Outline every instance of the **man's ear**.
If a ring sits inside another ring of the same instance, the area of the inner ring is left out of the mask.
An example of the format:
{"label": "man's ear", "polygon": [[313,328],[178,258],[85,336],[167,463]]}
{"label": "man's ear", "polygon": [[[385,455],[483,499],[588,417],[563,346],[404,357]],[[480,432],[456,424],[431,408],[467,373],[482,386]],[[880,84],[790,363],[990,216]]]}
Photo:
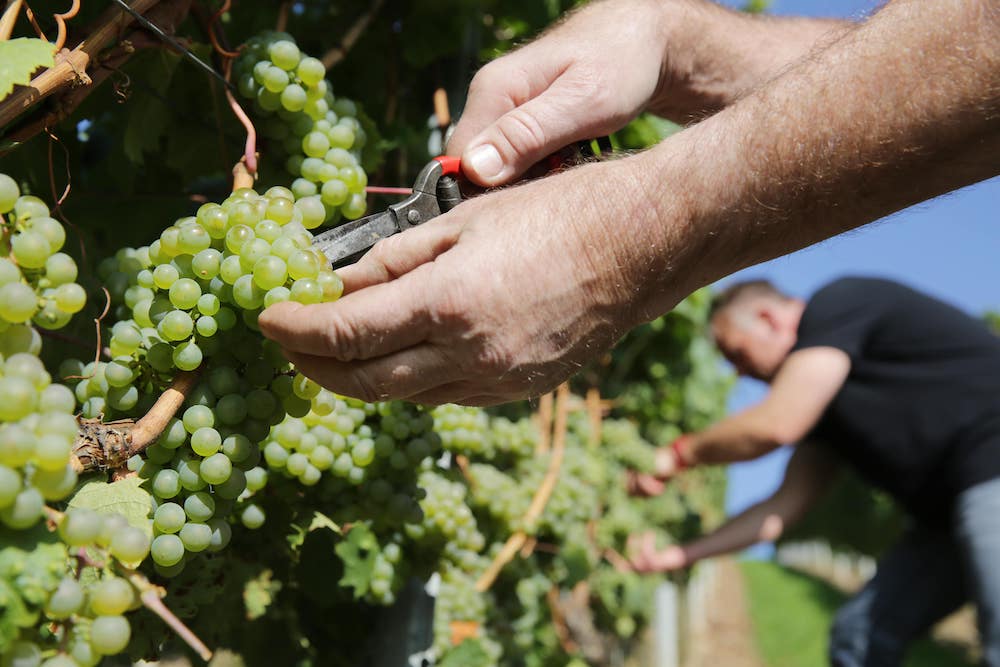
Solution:
{"label": "man's ear", "polygon": [[755,316],[764,322],[770,331],[770,332],[775,333],[779,332],[781,328],[781,321],[772,303],[763,302],[754,311]]}

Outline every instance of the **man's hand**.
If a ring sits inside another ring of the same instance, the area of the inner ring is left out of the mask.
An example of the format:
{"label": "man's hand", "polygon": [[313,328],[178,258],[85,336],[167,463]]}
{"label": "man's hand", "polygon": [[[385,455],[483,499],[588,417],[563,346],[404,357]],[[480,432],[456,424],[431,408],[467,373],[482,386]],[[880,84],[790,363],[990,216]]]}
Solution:
{"label": "man's hand", "polygon": [[676,545],[669,546],[661,550],[656,548],[656,537],[653,531],[630,536],[628,540],[628,554],[630,562],[634,571],[642,573],[653,573],[674,571],[691,565],[683,547]]}
{"label": "man's hand", "polygon": [[661,495],[666,490],[666,481],[659,478],[651,474],[638,472],[630,469],[626,474],[626,487],[629,494],[634,496],[647,497],[653,497]]}
{"label": "man's hand", "polygon": [[626,487],[630,495],[646,497],[658,496],[665,491],[667,482],[690,464],[681,458],[681,449],[686,448],[692,436],[688,435],[681,435],[669,446],[656,448],[653,473],[643,473],[638,471],[630,470],[626,473]]}
{"label": "man's hand", "polygon": [[753,87],[775,76],[785,66],[808,53],[812,47],[847,29],[844,22],[769,17],[764,20],[701,0],[607,0],[580,8],[535,41],[482,67],[471,83],[465,108],[448,147],[449,154],[462,156],[465,174],[480,185],[493,186],[510,182],[540,160],[575,141],[615,132],[644,110],[684,123],[721,109]]}
{"label": "man's hand", "polygon": [[[258,319],[263,334],[279,343],[301,372],[334,391],[370,401],[403,398],[420,403],[493,404],[544,393],[574,373],[585,361],[610,348],[627,329],[638,324],[634,301],[644,293],[639,277],[623,272],[633,263],[617,256],[629,234],[655,228],[649,208],[634,190],[636,180],[627,159],[611,164],[590,164],[541,180],[469,200],[443,216],[378,244],[356,264],[341,271],[347,294],[338,302],[306,306],[286,302],[267,309]],[[689,291],[688,283],[677,281],[674,303]]]}

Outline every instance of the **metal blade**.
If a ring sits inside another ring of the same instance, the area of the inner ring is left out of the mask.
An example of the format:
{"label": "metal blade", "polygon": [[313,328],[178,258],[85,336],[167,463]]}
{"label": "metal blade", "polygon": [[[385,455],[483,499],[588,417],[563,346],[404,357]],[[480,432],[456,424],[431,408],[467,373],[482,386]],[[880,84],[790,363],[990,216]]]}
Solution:
{"label": "metal blade", "polygon": [[399,232],[399,228],[395,215],[391,210],[356,220],[322,233],[313,238],[313,246],[321,250],[330,262],[334,269],[354,262],[380,240]]}

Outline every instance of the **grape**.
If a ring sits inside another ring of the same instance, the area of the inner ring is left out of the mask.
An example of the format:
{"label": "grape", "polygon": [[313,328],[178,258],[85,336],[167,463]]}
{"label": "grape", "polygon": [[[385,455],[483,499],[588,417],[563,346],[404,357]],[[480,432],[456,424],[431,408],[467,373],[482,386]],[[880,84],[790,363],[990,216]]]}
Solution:
{"label": "grape", "polygon": [[207,316],[212,316],[219,312],[220,304],[220,300],[215,294],[204,294],[198,299],[197,308],[200,314]]}
{"label": "grape", "polygon": [[302,140],[302,150],[307,156],[318,158],[325,156],[326,152],[331,148],[330,142],[327,136],[323,133],[314,131],[307,134]]}
{"label": "grape", "polygon": [[0,509],[6,508],[13,504],[21,489],[21,478],[17,471],[4,465],[0,465]]}
{"label": "grape", "polygon": [[233,288],[233,295],[236,305],[246,310],[253,310],[259,308],[263,305],[263,300],[265,292],[256,284],[253,277],[249,275],[242,275],[235,282]]}
{"label": "grape", "polygon": [[189,491],[198,491],[206,487],[206,482],[201,478],[200,471],[200,461],[190,460],[192,461],[181,461],[176,464],[176,469],[178,472],[180,481],[183,488]]}
{"label": "grape", "polygon": [[[45,265],[45,277],[54,285],[59,285],[72,283],[77,279],[78,273],[78,269],[74,260],[68,255],[64,253],[56,253],[47,258]],[[0,271],[0,284],[4,284],[11,280],[3,280],[3,275]]]}
{"label": "grape", "polygon": [[187,437],[187,433],[182,422],[175,418],[171,418],[168,423],[163,432],[158,439],[157,444],[166,449],[176,449],[184,444]]}
{"label": "grape", "polygon": [[24,641],[17,641],[12,643],[7,654],[3,658],[2,667],[37,667],[41,664],[42,656],[41,652],[35,644]]}
{"label": "grape", "polygon": [[[129,622],[122,616],[114,615],[112,616],[100,616],[94,619],[90,629],[90,642],[95,652],[104,655],[114,655],[123,651],[128,644],[131,634]],[[166,538],[175,536],[162,536]]]}
{"label": "grape", "polygon": [[129,364],[129,358],[116,359],[108,363],[104,368],[104,375],[110,387],[122,387],[130,384],[133,379],[133,371]]}
{"label": "grape", "polygon": [[194,323],[190,315],[182,310],[173,310],[166,314],[157,326],[157,331],[165,340],[172,341],[179,341],[189,337],[193,333]]}
{"label": "grape", "polygon": [[207,482],[214,485],[223,483],[228,480],[232,472],[232,463],[228,457],[222,453],[215,453],[203,460],[201,466],[201,476]]}
{"label": "grape", "polygon": [[150,551],[150,543],[145,533],[136,527],[125,526],[115,532],[110,541],[110,548],[113,555],[120,560],[129,563],[137,563],[143,560]]}
{"label": "grape", "polygon": [[248,504],[241,513],[241,521],[248,529],[255,529],[259,528],[264,524],[266,517],[262,509],[257,504]]}
{"label": "grape", "polygon": [[183,424],[188,433],[192,434],[202,427],[213,427],[215,422],[213,413],[211,409],[205,406],[195,405],[186,409],[182,418]]}
{"label": "grape", "polygon": [[199,491],[189,496],[184,503],[184,508],[189,518],[193,521],[197,521],[204,522],[211,518],[215,511],[215,500],[207,493]]}
{"label": "grape", "polygon": [[199,224],[196,223],[185,226],[180,230],[178,240],[178,247],[182,253],[194,255],[203,250],[207,249],[211,244],[211,238],[206,229]]}
{"label": "grape", "polygon": [[185,549],[183,542],[176,534],[162,534],[153,539],[150,550],[150,554],[153,560],[156,564],[168,567],[177,564],[183,557]]}
{"label": "grape", "polygon": [[153,492],[160,498],[167,499],[175,497],[181,491],[181,486],[179,476],[175,470],[167,468],[159,471],[153,478],[152,487]]}
{"label": "grape", "polygon": [[194,452],[200,456],[206,457],[216,453],[221,448],[222,439],[218,431],[210,427],[201,427],[194,432],[191,437],[191,447]]}
{"label": "grape", "polygon": [[20,266],[27,268],[43,268],[48,257],[54,252],[46,236],[40,233],[28,230],[15,235],[11,241],[11,247],[15,258]]}
{"label": "grape", "polygon": [[192,522],[186,522],[179,532],[179,537],[186,549],[191,552],[199,552],[203,551],[210,545],[212,537],[212,528],[208,525],[204,523]]}
{"label": "grape", "polygon": [[[262,83],[268,93],[281,93],[289,83],[289,77],[287,73],[279,67],[271,66],[264,71],[262,78]],[[262,106],[267,107],[262,102]],[[273,102],[269,105],[273,106]]]}
{"label": "grape", "polygon": [[5,214],[12,210],[20,195],[19,187],[14,179],[7,175],[0,173],[0,214]]}
{"label": "grape", "polygon": [[45,500],[53,501],[62,500],[73,491],[77,482],[77,475],[72,466],[67,464],[60,469],[52,471],[40,469],[36,470],[32,478],[32,484],[42,495]]}
{"label": "grape", "polygon": [[86,293],[81,286],[75,283],[66,283],[56,288],[54,297],[56,306],[61,310],[70,314],[74,314],[82,310],[86,302]]}
{"label": "grape", "polygon": [[[253,282],[262,290],[269,290],[284,285],[288,275],[288,268],[283,260],[277,257],[269,255],[258,260],[255,264],[253,270]],[[236,288],[234,284],[234,297]]]}
{"label": "grape", "polygon": [[225,548],[231,540],[232,530],[229,524],[225,521],[221,519],[211,519],[208,524],[212,532],[208,550],[212,552],[217,552]]}
{"label": "grape", "polygon": [[311,87],[315,86],[323,80],[326,72],[326,68],[319,59],[311,57],[303,57],[299,62],[297,68],[297,74],[304,84]]}
{"label": "grape", "polygon": [[47,601],[45,608],[46,615],[53,619],[64,619],[77,612],[83,606],[85,595],[82,587],[73,577],[65,577],[60,582],[58,587]]}
{"label": "grape", "polygon": [[15,530],[22,530],[33,526],[42,516],[44,505],[44,499],[42,495],[36,488],[28,487],[20,491],[15,497],[13,503],[0,510],[0,522]]}
{"label": "grape", "polygon": [[172,304],[177,308],[183,310],[194,308],[202,294],[201,289],[197,282],[188,278],[180,278],[172,284],[169,290],[169,297]]}
{"label": "grape", "polygon": [[77,661],[69,656],[59,654],[61,655],[56,655],[49,658],[42,663],[41,667],[80,667]]}
{"label": "grape", "polygon": [[169,289],[180,276],[179,271],[173,266],[169,264],[160,264],[153,271],[154,284],[161,289]]}
{"label": "grape", "polygon": [[91,609],[95,614],[103,616],[117,616],[127,611],[135,603],[135,593],[132,586],[124,579],[112,576],[102,580],[90,589],[89,596]]}
{"label": "grape", "polygon": [[62,470],[68,463],[71,455],[72,443],[65,438],[52,434],[39,437],[36,442],[34,460],[40,470],[52,472]]}
{"label": "grape", "polygon": [[45,237],[49,243],[50,251],[54,253],[61,249],[65,242],[66,236],[65,231],[60,223],[47,215],[31,219],[30,229],[34,232],[38,233]]}
{"label": "grape", "polygon": [[299,66],[301,57],[300,51],[293,41],[281,40],[272,43],[268,49],[268,55],[271,61],[278,67],[284,70],[294,70]]}
{"label": "grape", "polygon": [[186,515],[182,506],[173,502],[168,502],[160,505],[153,514],[154,528],[161,533],[170,534],[178,532],[184,524],[186,520]]}
{"label": "grape", "polygon": [[280,99],[282,107],[289,111],[301,111],[306,106],[307,100],[306,92],[302,87],[297,84],[289,84],[280,94]]}
{"label": "grape", "polygon": [[203,359],[203,353],[200,347],[194,341],[187,341],[178,346],[174,351],[172,357],[174,364],[179,370],[188,371],[193,371],[199,367]]}
{"label": "grape", "polygon": [[19,282],[11,282],[0,287],[0,317],[12,323],[20,323],[29,321],[37,309],[37,298],[35,292],[28,286]]}
{"label": "grape", "polygon": [[247,416],[248,412],[247,401],[239,394],[232,393],[224,396],[220,399],[216,406],[216,413],[221,423],[229,425],[237,425],[243,422]]}

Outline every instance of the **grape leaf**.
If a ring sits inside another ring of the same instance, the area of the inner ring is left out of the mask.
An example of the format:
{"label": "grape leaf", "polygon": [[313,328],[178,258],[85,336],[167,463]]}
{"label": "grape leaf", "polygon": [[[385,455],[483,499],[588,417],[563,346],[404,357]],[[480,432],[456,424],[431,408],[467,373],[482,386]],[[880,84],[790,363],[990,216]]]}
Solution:
{"label": "grape leaf", "polygon": [[69,500],[68,507],[73,508],[87,508],[103,514],[118,513],[125,517],[132,526],[139,528],[151,537],[152,529],[148,518],[151,508],[151,494],[140,485],[145,482],[136,475],[111,483],[98,479],[84,483]]}
{"label": "grape leaf", "polygon": [[343,561],[345,572],[339,583],[341,586],[353,588],[355,598],[360,598],[368,591],[377,553],[378,544],[374,535],[367,526],[363,524],[353,525],[346,538],[335,547],[335,552]]}
{"label": "grape leaf", "polygon": [[25,85],[30,82],[32,73],[40,67],[52,67],[54,63],[54,48],[52,44],[41,39],[29,38],[19,38],[0,42],[0,99],[4,98],[11,93],[15,85]]}
{"label": "grape leaf", "polygon": [[438,667],[488,667],[491,663],[490,657],[478,640],[466,639],[457,647],[447,652],[442,660],[438,663]]}
{"label": "grape leaf", "polygon": [[268,608],[277,594],[282,589],[282,583],[273,579],[273,572],[269,568],[246,583],[243,595],[248,620],[255,620],[266,614]]}
{"label": "grape leaf", "polygon": [[151,91],[145,91],[130,98],[128,116],[123,137],[123,149],[129,160],[135,164],[143,164],[145,153],[158,152],[161,139],[166,132],[170,122],[169,101],[165,96],[180,60],[181,56],[162,50],[151,50],[145,57],[133,59],[132,67],[136,68],[136,76],[149,83]]}

